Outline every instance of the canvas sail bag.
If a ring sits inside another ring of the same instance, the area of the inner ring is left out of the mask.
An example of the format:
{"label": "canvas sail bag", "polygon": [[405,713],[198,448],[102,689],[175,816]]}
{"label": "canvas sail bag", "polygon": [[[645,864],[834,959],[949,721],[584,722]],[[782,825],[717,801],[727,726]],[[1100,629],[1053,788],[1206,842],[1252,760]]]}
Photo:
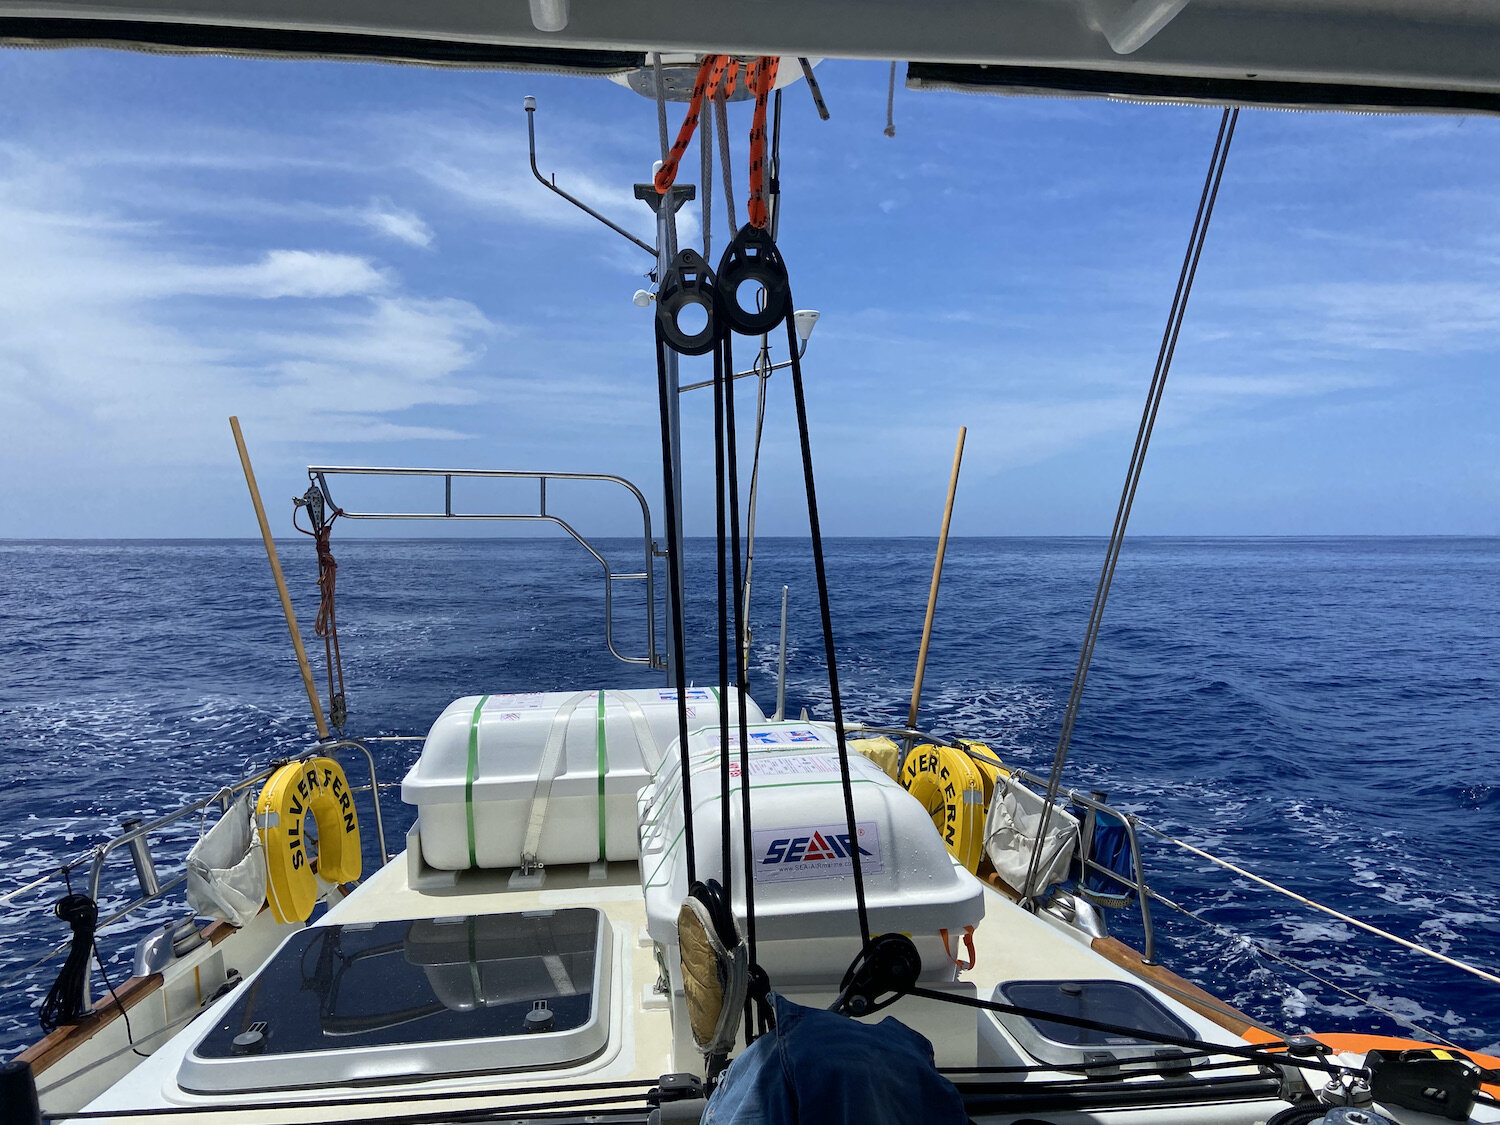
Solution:
{"label": "canvas sail bag", "polygon": [[[1043,798],[1012,778],[1000,776],[985,826],[985,852],[1003,881],[1024,896],[1028,893],[1025,883],[1044,804]],[[1039,895],[1049,887],[1066,880],[1079,841],[1079,824],[1075,817],[1055,806],[1050,816],[1031,894]]]}
{"label": "canvas sail bag", "polygon": [[248,795],[241,797],[193,847],[187,857],[187,902],[197,915],[223,920],[241,928],[258,913],[266,899],[266,866],[264,853],[254,830]]}

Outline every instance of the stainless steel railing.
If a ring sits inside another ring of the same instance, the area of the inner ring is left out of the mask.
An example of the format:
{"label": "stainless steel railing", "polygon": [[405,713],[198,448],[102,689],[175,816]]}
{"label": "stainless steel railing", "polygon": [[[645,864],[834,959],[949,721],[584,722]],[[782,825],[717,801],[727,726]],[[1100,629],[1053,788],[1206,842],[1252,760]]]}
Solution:
{"label": "stainless steel railing", "polygon": [[[643,665],[653,669],[665,669],[665,658],[657,651],[656,632],[654,559],[662,556],[653,540],[650,510],[643,493],[627,479],[609,474],[496,470],[313,466],[308,469],[309,478],[317,485],[330,509],[337,508],[342,518],[368,520],[433,520],[537,522],[554,524],[571,537],[600,564],[604,572],[604,640],[611,655],[623,663]],[[617,573],[603,554],[568,522],[547,510],[547,485],[549,480],[602,482],[617,485],[634,497],[641,511],[644,564],[641,572]],[[445,484],[442,511],[391,512],[357,511],[335,505],[328,483],[329,476],[385,476],[442,478]],[[534,512],[455,512],[452,493],[454,478],[530,480],[538,483],[538,505]],[[647,653],[644,657],[621,654],[613,642],[613,594],[615,582],[644,581]]]}
{"label": "stainless steel railing", "polygon": [[[130,853],[141,894],[99,921],[96,932],[118,923],[168,895],[186,882],[186,870],[162,882],[156,874],[148,838],[217,804],[226,813],[239,794],[262,783],[285,762],[295,758],[283,759],[151,820],[130,819],[123,823],[124,830],[42,875],[0,897],[0,905],[8,905],[28,894],[39,892],[54,882],[64,881],[72,870],[88,862],[87,895],[98,902],[108,858],[124,849]],[[337,757],[341,752],[358,751],[364,758],[370,777],[369,784],[350,788],[351,794],[370,792],[378,849],[383,867],[391,859],[385,835],[377,767],[372,753],[361,740],[348,739],[312,744],[307,753]],[[1,989],[30,974],[67,949],[71,939],[65,939],[23,968],[0,979]]]}

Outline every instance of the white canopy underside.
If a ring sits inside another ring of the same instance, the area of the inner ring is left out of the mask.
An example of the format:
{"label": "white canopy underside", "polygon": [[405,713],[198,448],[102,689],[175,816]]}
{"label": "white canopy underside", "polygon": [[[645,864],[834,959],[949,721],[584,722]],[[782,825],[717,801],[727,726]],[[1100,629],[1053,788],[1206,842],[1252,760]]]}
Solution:
{"label": "white canopy underside", "polygon": [[0,42],[36,45],[97,45],[601,72],[629,71],[653,50],[847,57],[911,62],[910,85],[1006,86],[1036,91],[1117,94],[1210,101],[1493,111],[1500,108],[1500,4],[1491,0],[322,0],[162,0],[144,5],[137,0],[0,2]]}

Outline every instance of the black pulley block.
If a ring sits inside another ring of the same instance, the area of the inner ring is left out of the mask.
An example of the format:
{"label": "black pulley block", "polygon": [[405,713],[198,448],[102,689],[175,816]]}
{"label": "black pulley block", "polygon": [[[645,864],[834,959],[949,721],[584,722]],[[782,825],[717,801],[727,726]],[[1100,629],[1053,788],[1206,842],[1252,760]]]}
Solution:
{"label": "black pulley block", "polygon": [[[723,334],[723,315],[714,273],[700,255],[691,249],[683,249],[676,256],[666,272],[657,292],[657,324],[662,337],[672,349],[682,354],[695,356],[706,354],[718,344]],[[701,307],[705,315],[705,323],[701,330],[691,333],[684,330],[679,323],[680,314],[691,305]]]}
{"label": "black pulley block", "polygon": [[[786,266],[773,239],[766,230],[747,225],[741,227],[724,252],[718,268],[718,283],[724,318],[733,330],[746,335],[762,334],[779,325],[789,312],[790,290]],[[757,285],[764,295],[759,308],[745,308],[741,297],[753,300]]]}
{"label": "black pulley block", "polygon": [[911,939],[900,933],[888,933],[874,937],[855,959],[843,977],[840,994],[832,1009],[854,1016],[863,1016],[888,1006],[915,986],[921,973],[920,955]]}

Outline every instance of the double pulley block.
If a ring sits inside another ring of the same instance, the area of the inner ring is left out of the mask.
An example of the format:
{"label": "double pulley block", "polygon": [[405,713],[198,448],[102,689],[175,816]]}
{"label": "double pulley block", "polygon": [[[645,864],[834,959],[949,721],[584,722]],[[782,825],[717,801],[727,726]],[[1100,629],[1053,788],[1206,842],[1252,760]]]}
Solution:
{"label": "double pulley block", "polygon": [[[771,235],[763,229],[747,225],[741,228],[722,255],[716,272],[692,249],[682,249],[668,268],[658,290],[656,315],[659,333],[667,345],[683,355],[699,356],[713,351],[732,331],[745,335],[762,335],[785,321],[792,303],[787,268]],[[682,327],[683,314],[694,307],[702,310],[705,321],[695,332]],[[746,307],[747,299],[756,307]]]}

